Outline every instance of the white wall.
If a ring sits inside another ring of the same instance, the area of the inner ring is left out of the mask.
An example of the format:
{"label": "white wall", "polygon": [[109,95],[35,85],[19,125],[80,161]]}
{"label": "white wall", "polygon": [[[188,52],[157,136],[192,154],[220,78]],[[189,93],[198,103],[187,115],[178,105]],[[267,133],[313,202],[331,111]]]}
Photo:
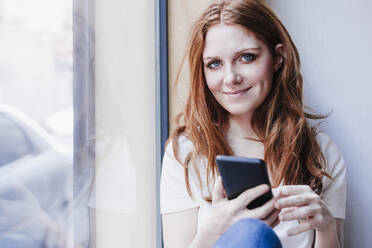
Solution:
{"label": "white wall", "polygon": [[371,208],[372,204],[371,184],[372,170],[372,154],[371,150],[372,132],[372,119],[371,115],[372,101],[372,79],[371,75],[372,59],[372,1],[352,0],[296,0],[276,1],[272,0],[271,3],[274,9],[288,29],[299,50],[302,60],[302,70],[305,81],[304,85],[305,103],[323,114],[333,111],[326,124],[321,127],[331,136],[342,152],[347,163],[347,173],[348,193],[345,229],[345,247],[370,247],[370,230],[372,218]]}

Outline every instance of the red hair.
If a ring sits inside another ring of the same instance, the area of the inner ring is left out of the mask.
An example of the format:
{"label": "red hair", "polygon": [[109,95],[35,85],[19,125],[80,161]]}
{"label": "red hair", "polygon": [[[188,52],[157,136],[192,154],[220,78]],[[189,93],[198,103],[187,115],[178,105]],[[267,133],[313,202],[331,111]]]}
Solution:
{"label": "red hair", "polygon": [[[189,44],[188,55],[190,70],[190,89],[184,112],[180,114],[183,119],[183,125],[179,124],[168,141],[172,141],[175,157],[184,165],[186,185],[189,193],[191,195],[188,173],[189,162],[198,157],[207,157],[207,174],[206,179],[210,194],[211,185],[210,178],[215,179],[217,171],[215,160],[216,155],[234,155],[226,139],[226,133],[229,127],[228,117],[229,113],[217,102],[207,86],[204,75],[202,58],[206,34],[211,26],[221,23],[240,25],[255,33],[269,48],[274,58],[274,49],[277,44],[282,44],[284,52],[283,63],[279,70],[274,73],[272,86],[268,95],[262,104],[255,110],[252,120],[252,127],[264,147],[264,157],[272,176],[272,184],[274,188],[282,182],[287,185],[294,184],[306,184],[319,194],[322,190],[322,176],[330,176],[324,171],[325,159],[316,140],[317,128],[309,126],[306,119],[320,119],[324,116],[308,114],[304,111],[303,98],[303,81],[300,71],[300,61],[299,54],[287,30],[266,3],[256,0],[225,0],[211,4],[194,24]],[[180,161],[178,154],[179,147],[178,140],[181,135],[187,137],[193,144],[194,151],[190,152],[184,161]]]}

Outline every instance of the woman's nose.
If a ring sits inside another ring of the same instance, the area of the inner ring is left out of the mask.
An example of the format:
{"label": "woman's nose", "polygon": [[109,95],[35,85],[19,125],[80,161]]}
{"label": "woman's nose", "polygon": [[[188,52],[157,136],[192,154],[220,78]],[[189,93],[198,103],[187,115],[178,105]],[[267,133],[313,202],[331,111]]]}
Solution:
{"label": "woman's nose", "polygon": [[225,68],[224,83],[227,84],[232,84],[230,85],[238,84],[242,82],[242,78],[241,76],[236,69],[232,66],[226,66]]}

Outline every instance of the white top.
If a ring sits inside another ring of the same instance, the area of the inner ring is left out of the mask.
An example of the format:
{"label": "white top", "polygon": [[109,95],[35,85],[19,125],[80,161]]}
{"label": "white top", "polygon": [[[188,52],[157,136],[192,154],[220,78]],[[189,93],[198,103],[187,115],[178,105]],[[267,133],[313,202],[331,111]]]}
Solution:
{"label": "white top", "polygon": [[[164,155],[163,162],[160,191],[161,193],[161,213],[169,213],[199,207],[198,222],[198,228],[204,220],[210,207],[210,203],[204,200],[202,196],[208,195],[207,187],[205,178],[206,172],[206,159],[201,159],[190,167],[189,178],[190,185],[193,195],[193,199],[190,198],[185,185],[184,168],[174,157],[171,142],[167,147]],[[334,179],[333,181],[323,176],[323,190],[321,197],[335,218],[345,219],[346,195],[346,171],[344,161],[341,154],[336,146],[331,140],[329,136],[323,133],[319,133],[317,137],[319,144],[327,162],[326,170]],[[281,240],[283,247],[287,247],[304,248],[311,247],[314,239],[314,231],[312,230],[290,237],[286,235],[286,231],[292,227],[298,225],[297,221],[282,222],[273,229]],[[182,162],[186,156],[193,148],[191,141],[182,136],[179,141],[179,157]],[[200,185],[196,175],[194,165],[199,169],[202,181],[202,185]]]}

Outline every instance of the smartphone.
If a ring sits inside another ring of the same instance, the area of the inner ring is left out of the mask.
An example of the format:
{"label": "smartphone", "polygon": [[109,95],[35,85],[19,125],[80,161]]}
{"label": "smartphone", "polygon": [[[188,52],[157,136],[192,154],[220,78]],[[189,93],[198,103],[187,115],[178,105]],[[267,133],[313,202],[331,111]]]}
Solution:
{"label": "smartphone", "polygon": [[[248,189],[262,184],[266,184],[271,187],[268,175],[266,164],[263,160],[254,158],[239,157],[233,156],[217,155],[216,160],[217,166],[221,175],[223,184],[227,197],[229,200],[233,199],[237,197],[243,192]],[[269,191],[262,195],[257,198],[247,205],[247,209],[253,209],[263,205],[273,197],[271,189]]]}

